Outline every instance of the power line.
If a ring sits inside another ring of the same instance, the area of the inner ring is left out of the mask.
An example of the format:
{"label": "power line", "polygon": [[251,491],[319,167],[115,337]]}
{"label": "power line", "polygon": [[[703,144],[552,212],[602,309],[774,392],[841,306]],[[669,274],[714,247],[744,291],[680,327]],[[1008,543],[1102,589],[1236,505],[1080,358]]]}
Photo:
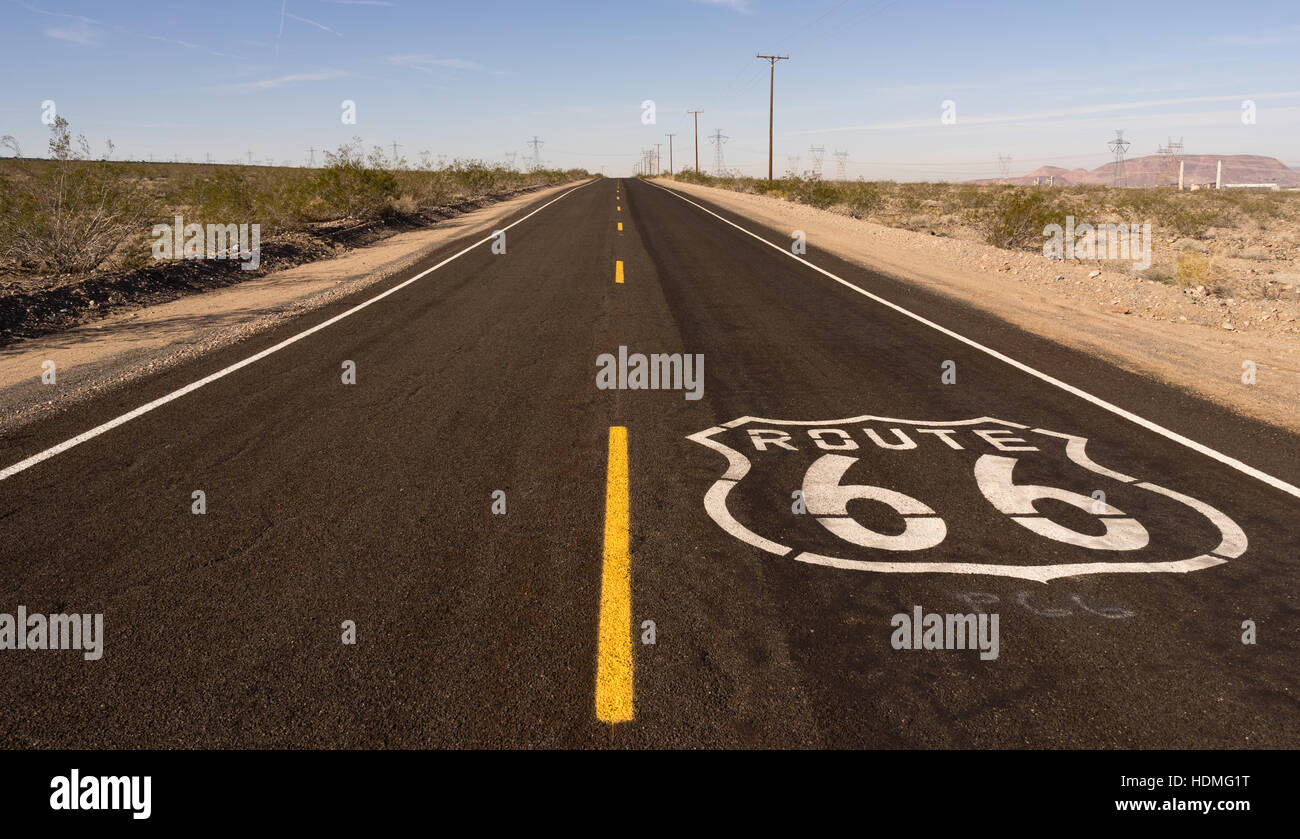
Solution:
{"label": "power line", "polygon": [[664,136],[667,136],[669,140],[670,157],[669,162],[668,175],[671,177],[673,173],[673,165],[672,138],[677,135],[674,133],[668,133]]}

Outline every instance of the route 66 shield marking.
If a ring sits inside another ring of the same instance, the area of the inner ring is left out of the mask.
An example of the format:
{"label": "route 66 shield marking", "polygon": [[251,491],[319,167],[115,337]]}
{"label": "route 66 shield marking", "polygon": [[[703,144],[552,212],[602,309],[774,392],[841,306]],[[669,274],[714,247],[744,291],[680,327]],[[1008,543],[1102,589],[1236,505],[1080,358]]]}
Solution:
{"label": "route 66 shield marking", "polygon": [[[804,563],[871,572],[986,574],[1046,582],[1056,578],[1101,573],[1184,573],[1222,564],[1246,552],[1248,537],[1232,519],[1204,501],[1098,464],[1087,455],[1087,438],[985,417],[944,422],[863,416],[831,421],[793,421],[743,417],[687,437],[725,456],[727,470],[704,494],[706,513],[726,532],[750,546]],[[801,498],[807,514],[792,512],[791,497]]]}

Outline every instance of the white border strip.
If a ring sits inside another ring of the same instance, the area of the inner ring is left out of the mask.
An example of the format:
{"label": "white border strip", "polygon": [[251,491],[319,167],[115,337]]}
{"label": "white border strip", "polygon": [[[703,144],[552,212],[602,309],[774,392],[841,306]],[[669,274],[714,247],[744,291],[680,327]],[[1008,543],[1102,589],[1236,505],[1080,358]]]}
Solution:
{"label": "white border strip", "polygon": [[0,480],[5,480],[14,475],[68,450],[81,443],[94,438],[255,362],[334,324],[391,295],[493,239],[498,231],[510,229],[535,215],[572,192],[594,183],[597,178],[568,190],[503,228],[499,228],[489,235],[403,282],[315,326],[296,334],[273,346],[89,430],[0,471]]}
{"label": "white border strip", "polygon": [[747,235],[852,290],[872,300],[973,348],[1006,363],[1019,370],[1074,395],[1146,429],[1182,445],[1295,497],[1300,498],[1300,488],[1250,466],[1241,461],[1224,454],[1033,368],[1002,353],[952,331],[909,310],[863,289],[742,227],[676,192],[656,184],[649,184],[692,205]]}

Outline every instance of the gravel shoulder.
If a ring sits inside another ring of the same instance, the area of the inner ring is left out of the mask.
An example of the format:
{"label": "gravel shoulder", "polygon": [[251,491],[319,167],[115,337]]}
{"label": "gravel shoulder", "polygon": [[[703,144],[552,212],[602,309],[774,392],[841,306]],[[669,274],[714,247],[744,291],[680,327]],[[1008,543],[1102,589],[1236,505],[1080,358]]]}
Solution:
{"label": "gravel shoulder", "polygon": [[[490,231],[502,219],[529,204],[542,201],[575,185],[571,183],[532,191],[447,220],[427,229],[400,234],[336,258],[308,263],[229,286],[108,317],[66,331],[19,341],[0,349],[0,433],[9,433],[43,416],[63,410],[91,396],[235,342],[393,276],[415,264],[427,254],[453,240]],[[56,379],[53,385],[42,383],[43,365],[49,360],[55,363]]]}
{"label": "gravel shoulder", "polygon": [[[1300,299],[1220,301],[1183,288],[1134,277],[1097,262],[1061,262],[965,240],[894,228],[781,199],[680,182],[665,182],[672,190],[698,197],[771,228],[805,231],[810,254],[820,249],[910,283],[921,284],[1047,338],[1103,358],[1127,370],[1147,374],[1255,418],[1300,432]],[[1255,384],[1242,382],[1247,361],[1254,364]]]}

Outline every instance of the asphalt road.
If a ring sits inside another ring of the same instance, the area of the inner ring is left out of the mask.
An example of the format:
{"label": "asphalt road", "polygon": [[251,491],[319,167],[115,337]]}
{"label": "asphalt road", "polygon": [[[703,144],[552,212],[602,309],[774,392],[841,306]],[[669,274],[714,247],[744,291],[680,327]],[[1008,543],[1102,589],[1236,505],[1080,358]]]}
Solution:
{"label": "asphalt road", "polygon": [[[0,481],[0,613],[104,613],[104,657],[88,662],[76,651],[0,650],[0,744],[9,747],[1300,747],[1299,498],[1223,460],[1236,459],[1287,485],[1300,484],[1300,439],[1026,333],[921,288],[868,272],[809,247],[801,262],[725,222],[719,215],[788,250],[791,238],[645,182],[600,180],[517,214],[500,255],[486,241],[366,307],[376,288],[207,357],[129,386],[0,440],[2,470],[350,311],[345,317]],[[998,658],[974,650],[894,649],[894,615],[997,613]],[[703,391],[598,388],[598,356],[625,352],[703,355]],[[626,429],[627,554],[619,564],[619,476],[615,428]],[[470,245],[460,241],[378,290],[397,286]],[[616,723],[596,703],[598,681],[611,692]],[[850,288],[849,283],[945,328],[945,332]],[[343,621],[355,621],[356,644],[342,643]],[[1255,622],[1258,643],[1242,644],[1246,620]],[[343,362],[355,362],[356,384],[342,383]],[[192,513],[194,490],[205,493],[206,514]],[[506,514],[492,513],[494,491],[505,492]]]}

